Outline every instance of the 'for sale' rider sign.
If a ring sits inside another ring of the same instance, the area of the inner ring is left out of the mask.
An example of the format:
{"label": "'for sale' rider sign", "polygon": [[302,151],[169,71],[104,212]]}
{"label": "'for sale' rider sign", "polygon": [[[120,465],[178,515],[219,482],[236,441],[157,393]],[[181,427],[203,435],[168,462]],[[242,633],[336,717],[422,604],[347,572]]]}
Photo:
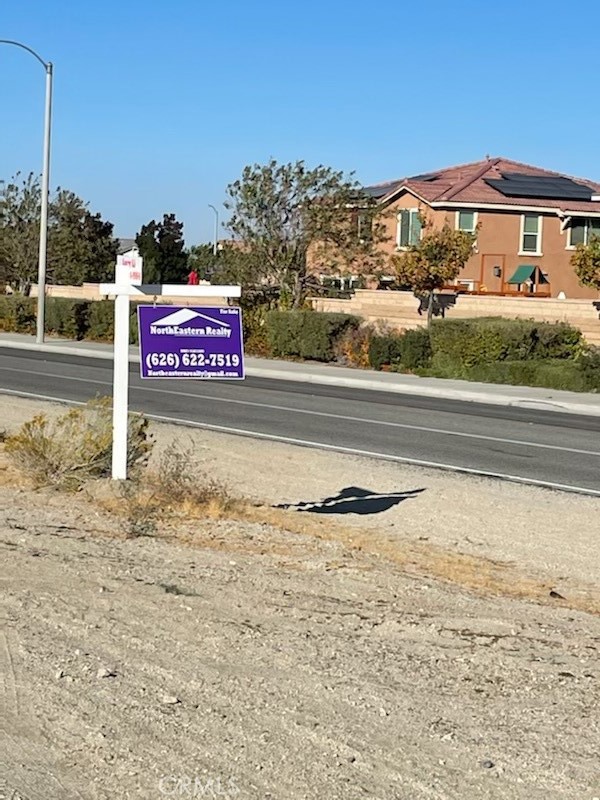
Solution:
{"label": "'for sale' rider sign", "polygon": [[141,372],[141,378],[233,379],[244,379],[243,343],[240,307],[188,307],[139,305],[138,313]]}

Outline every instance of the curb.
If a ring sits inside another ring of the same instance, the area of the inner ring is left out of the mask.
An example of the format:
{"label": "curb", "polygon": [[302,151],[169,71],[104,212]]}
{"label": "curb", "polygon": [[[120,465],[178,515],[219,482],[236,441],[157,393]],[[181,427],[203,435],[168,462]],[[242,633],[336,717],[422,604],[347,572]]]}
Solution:
{"label": "curb", "polygon": [[[494,394],[473,390],[426,386],[410,386],[398,383],[383,383],[365,378],[352,378],[339,375],[325,375],[308,372],[289,372],[275,368],[246,367],[246,376],[293,382],[309,383],[389,393],[428,397],[525,409],[588,416],[600,416],[600,405],[564,402],[559,400],[521,397],[515,397],[510,395]],[[24,342],[4,341],[0,337],[0,348],[10,348],[113,361],[113,352],[70,346]],[[129,353],[129,363],[140,363],[139,355]]]}

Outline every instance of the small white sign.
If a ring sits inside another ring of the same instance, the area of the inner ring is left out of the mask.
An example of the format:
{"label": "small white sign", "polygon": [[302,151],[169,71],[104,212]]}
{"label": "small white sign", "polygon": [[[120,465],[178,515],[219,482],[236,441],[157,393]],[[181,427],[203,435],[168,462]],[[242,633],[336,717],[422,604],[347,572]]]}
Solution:
{"label": "small white sign", "polygon": [[115,280],[116,285],[129,285],[138,286],[142,284],[143,270],[143,259],[139,254],[137,247],[117,257]]}

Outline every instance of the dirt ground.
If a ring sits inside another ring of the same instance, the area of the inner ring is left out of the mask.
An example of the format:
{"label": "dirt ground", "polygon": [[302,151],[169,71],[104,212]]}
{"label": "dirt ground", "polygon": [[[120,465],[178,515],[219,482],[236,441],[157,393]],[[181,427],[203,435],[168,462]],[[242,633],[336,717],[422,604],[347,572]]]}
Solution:
{"label": "dirt ground", "polygon": [[[261,505],[224,518],[165,522],[153,536],[125,538],[126,521],[101,507],[106,486],[72,495],[15,486],[15,475],[0,458],[0,538],[3,600],[0,651],[0,795],[23,800],[206,797],[288,800],[480,800],[594,800],[600,797],[600,573],[598,500],[171,426],[156,426],[157,450],[175,439],[192,448],[207,472]],[[0,396],[0,428],[12,429],[45,405]]]}

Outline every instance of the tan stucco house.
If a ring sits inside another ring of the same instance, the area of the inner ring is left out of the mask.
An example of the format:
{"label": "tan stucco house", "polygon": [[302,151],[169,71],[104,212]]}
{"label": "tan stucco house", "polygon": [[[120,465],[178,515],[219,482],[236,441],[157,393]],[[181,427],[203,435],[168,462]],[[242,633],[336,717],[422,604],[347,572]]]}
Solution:
{"label": "tan stucco house", "polygon": [[488,158],[482,161],[446,168],[407,178],[367,187],[366,191],[387,211],[383,220],[389,239],[383,246],[388,254],[401,251],[421,237],[420,215],[425,214],[437,228],[447,223],[452,227],[477,232],[477,242],[472,256],[455,282],[463,291],[500,294],[524,293],[542,296],[577,298],[597,298],[597,292],[580,286],[570,262],[576,243],[587,243],[593,234],[600,235],[600,184],[590,180],[576,178],[503,158]]}

